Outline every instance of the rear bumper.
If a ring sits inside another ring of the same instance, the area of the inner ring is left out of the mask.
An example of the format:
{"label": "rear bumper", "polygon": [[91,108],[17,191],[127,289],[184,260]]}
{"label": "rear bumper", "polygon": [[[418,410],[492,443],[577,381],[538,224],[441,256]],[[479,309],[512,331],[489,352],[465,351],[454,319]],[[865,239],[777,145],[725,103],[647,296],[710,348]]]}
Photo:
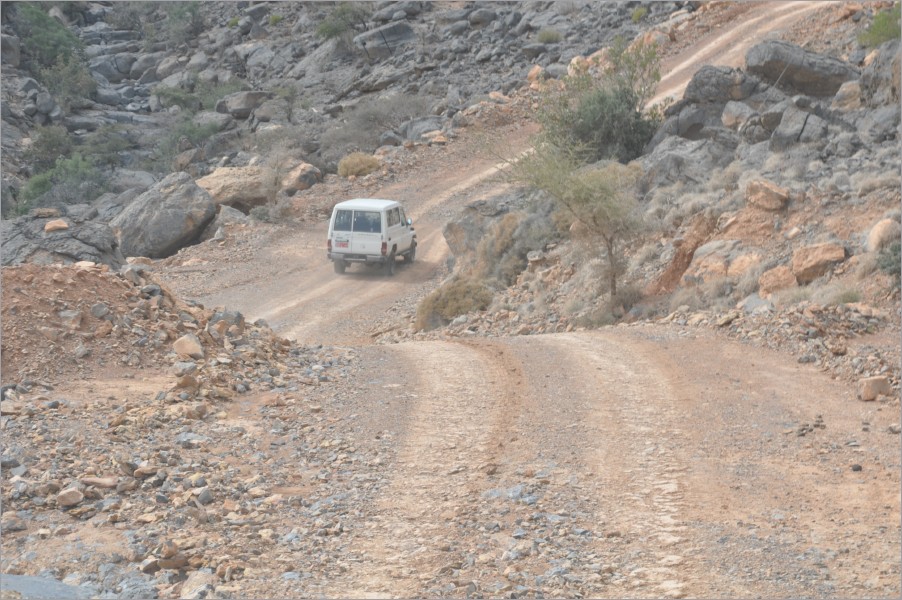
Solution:
{"label": "rear bumper", "polygon": [[349,254],[345,253],[327,252],[327,258],[332,261],[341,260],[348,262],[373,263],[382,263],[386,262],[387,256],[377,255]]}

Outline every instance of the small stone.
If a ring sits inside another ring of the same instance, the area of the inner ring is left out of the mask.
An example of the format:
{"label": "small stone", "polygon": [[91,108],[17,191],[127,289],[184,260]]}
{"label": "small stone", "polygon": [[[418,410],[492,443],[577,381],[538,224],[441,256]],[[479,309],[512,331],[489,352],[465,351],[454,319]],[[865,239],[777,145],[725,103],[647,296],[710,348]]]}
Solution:
{"label": "small stone", "polygon": [[858,472],[862,471],[862,466],[859,464],[854,464],[851,466],[851,470],[854,472]]}
{"label": "small stone", "polygon": [[54,219],[46,223],[44,227],[44,231],[48,233],[54,231],[67,230],[69,226],[64,219]]}
{"label": "small stone", "polygon": [[160,555],[165,559],[172,558],[178,553],[179,549],[178,545],[172,540],[166,540],[161,546],[160,551]]}
{"label": "small stone", "polygon": [[12,512],[8,511],[4,513],[0,519],[0,528],[4,533],[8,532],[23,531],[27,529],[26,523]]}
{"label": "small stone", "polygon": [[177,354],[190,356],[191,358],[198,359],[203,359],[204,355],[203,348],[199,339],[195,334],[186,334],[174,342],[173,349]]}
{"label": "small stone", "polygon": [[57,505],[64,508],[78,505],[84,498],[83,493],[76,488],[67,488],[59,493],[57,496]]}
{"label": "small stone", "polygon": [[207,505],[213,501],[213,496],[208,487],[200,489],[197,494],[197,501],[202,505]]}
{"label": "small stone", "polygon": [[863,401],[871,401],[876,400],[879,395],[890,395],[893,391],[889,379],[884,376],[877,376],[861,379],[858,383],[858,397]]}
{"label": "small stone", "polygon": [[93,305],[90,310],[91,313],[95,318],[100,319],[106,316],[111,312],[109,306],[104,303],[100,302]]}
{"label": "small stone", "polygon": [[79,481],[86,486],[93,486],[99,488],[111,489],[117,487],[117,478],[113,477],[85,477]]}
{"label": "small stone", "polygon": [[160,570],[160,565],[159,567],[158,560],[154,557],[149,557],[142,561],[140,565],[140,569],[143,573],[150,574],[154,573]]}

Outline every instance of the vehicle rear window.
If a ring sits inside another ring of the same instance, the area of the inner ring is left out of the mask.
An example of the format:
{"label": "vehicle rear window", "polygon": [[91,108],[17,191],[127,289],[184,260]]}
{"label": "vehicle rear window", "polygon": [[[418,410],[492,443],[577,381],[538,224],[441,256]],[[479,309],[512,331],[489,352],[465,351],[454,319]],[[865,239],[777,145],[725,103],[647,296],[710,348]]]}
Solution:
{"label": "vehicle rear window", "polygon": [[348,210],[339,210],[336,214],[333,227],[333,231],[351,231],[352,219],[352,211]]}
{"label": "vehicle rear window", "polygon": [[355,232],[381,233],[381,216],[379,212],[375,211],[354,211],[353,230]]}

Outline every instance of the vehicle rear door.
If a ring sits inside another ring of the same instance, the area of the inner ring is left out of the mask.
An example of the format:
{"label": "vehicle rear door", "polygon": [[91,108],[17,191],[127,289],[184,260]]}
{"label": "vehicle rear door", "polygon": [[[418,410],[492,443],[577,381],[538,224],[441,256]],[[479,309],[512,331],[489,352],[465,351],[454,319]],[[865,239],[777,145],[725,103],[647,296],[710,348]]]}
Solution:
{"label": "vehicle rear door", "polygon": [[349,252],[353,254],[377,255],[381,254],[382,234],[381,212],[377,210],[353,210],[352,230],[350,240]]}

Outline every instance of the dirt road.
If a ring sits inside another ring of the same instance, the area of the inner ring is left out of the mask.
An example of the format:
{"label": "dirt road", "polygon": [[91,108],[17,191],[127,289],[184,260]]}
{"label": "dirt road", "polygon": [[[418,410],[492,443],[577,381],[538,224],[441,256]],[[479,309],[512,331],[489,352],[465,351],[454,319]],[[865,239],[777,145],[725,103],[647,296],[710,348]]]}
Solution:
{"label": "dirt road", "polygon": [[[274,566],[262,566],[256,579],[246,576],[242,591],[289,596],[364,597],[463,596],[702,597],[898,596],[900,589],[900,442],[886,430],[898,419],[896,407],[859,403],[850,388],[789,357],[675,327],[643,326],[545,336],[370,345],[374,319],[388,318],[398,303],[412,303],[435,284],[449,255],[440,232],[447,219],[466,203],[504,190],[489,159],[459,156],[436,173],[422,173],[371,194],[405,201],[421,239],[418,260],[391,279],[356,267],[343,277],[334,274],[324,255],[325,223],[310,226],[255,250],[244,264],[217,267],[205,282],[183,280],[173,268],[173,284],[209,305],[229,305],[303,343],[356,347],[360,370],[345,383],[357,395],[342,409],[354,415],[357,449],[390,439],[391,450],[377,470],[360,467],[350,480],[375,483],[346,502],[341,542],[331,542],[333,555],[303,577],[279,578]],[[732,64],[754,40],[802,18],[820,2],[773,3],[772,12],[736,19],[668,64],[662,96],[683,88],[696,67],[716,56]],[[299,552],[293,559],[304,566],[310,557]]]}
{"label": "dirt road", "polygon": [[[481,593],[494,596],[537,591],[559,597],[577,593],[590,597],[782,597],[892,595],[899,590],[899,439],[885,433],[895,411],[866,409],[822,374],[772,353],[749,354],[743,346],[647,325],[613,331],[460,342],[429,342],[369,348],[363,352],[364,398],[372,413],[369,426],[376,431],[393,431],[396,454],[380,492],[368,499],[362,524],[347,545],[346,568],[321,588],[327,597],[405,597]],[[825,428],[799,436],[803,423],[816,423],[821,414]]]}

